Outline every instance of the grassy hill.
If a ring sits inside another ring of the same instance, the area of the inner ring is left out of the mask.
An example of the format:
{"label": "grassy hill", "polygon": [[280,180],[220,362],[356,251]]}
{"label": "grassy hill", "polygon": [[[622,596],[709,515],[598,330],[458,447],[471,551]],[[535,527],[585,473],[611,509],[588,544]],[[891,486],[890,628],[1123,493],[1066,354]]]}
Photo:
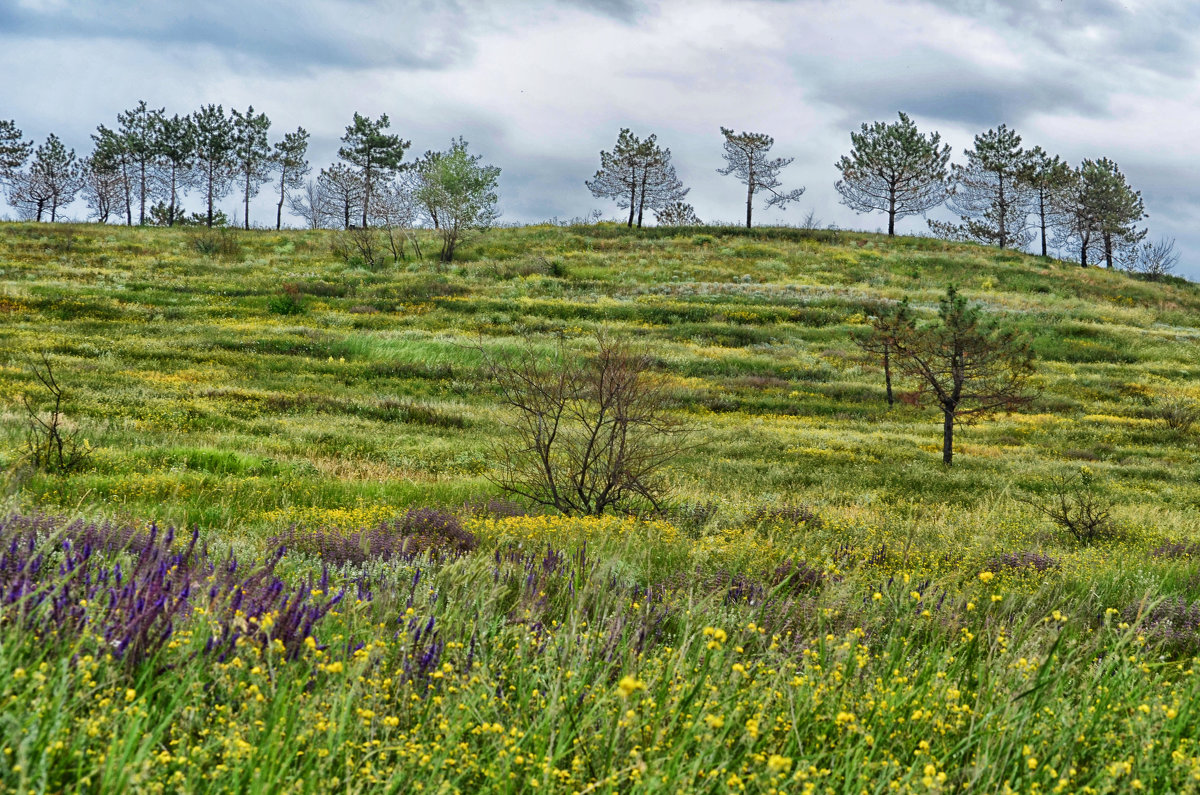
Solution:
{"label": "grassy hill", "polygon": [[[285,583],[309,582],[333,562],[335,584],[358,583],[359,607],[334,609],[314,645],[265,683],[202,656],[202,630],[157,655],[193,653],[175,685],[153,674],[163,659],[90,672],[114,706],[72,706],[79,724],[7,723],[0,741],[18,744],[51,790],[113,750],[86,731],[127,721],[122,693],[144,707],[135,729],[116,729],[127,770],[95,775],[93,786],[137,789],[168,781],[192,791],[297,786],[384,789],[412,776],[453,790],[732,791],[938,791],[1065,790],[1125,791],[1132,781],[1183,792],[1197,761],[1190,655],[1200,649],[1200,622],[1191,619],[1200,529],[1200,444],[1157,417],[1171,397],[1200,398],[1200,287],[1177,279],[1152,284],[1118,273],[939,240],[779,229],[628,230],[618,226],[501,228],[473,241],[451,266],[414,258],[377,268],[333,254],[333,232],[233,232],[0,224],[0,462],[9,467],[9,511],[110,521],[136,535],[149,522],[199,529],[202,540],[245,561],[265,560],[291,527],[293,549],[277,567]],[[638,340],[670,377],[673,408],[695,428],[697,445],[674,465],[672,508],[656,521],[519,516],[478,507],[495,497],[486,442],[503,428],[477,351],[564,336],[584,354],[602,325]],[[1029,408],[963,429],[953,469],[940,464],[940,415],[904,401],[888,410],[880,367],[850,340],[887,302],[907,297],[929,318],[949,283],[1033,339],[1040,396]],[[25,423],[20,394],[38,394],[27,360],[44,351],[69,396],[65,413],[95,451],[83,472],[55,476],[18,467]],[[1078,545],[1022,500],[1044,494],[1049,477],[1089,467],[1123,534],[1096,546]],[[478,549],[408,548],[389,563],[378,552],[396,539],[355,533],[435,506],[455,516]],[[431,647],[388,645],[374,627],[408,612],[437,621],[450,684],[405,671]],[[77,674],[56,662],[86,650],[86,632],[44,648],[30,644],[0,660],[0,670],[54,668],[59,691],[75,693]],[[199,703],[169,696],[187,685],[225,692],[234,716],[180,717]],[[52,687],[22,679],[1,694],[53,714]],[[67,533],[10,518],[2,540]],[[5,784],[38,787],[9,755],[0,765]],[[359,684],[328,683],[333,665],[359,670]],[[564,713],[567,694],[579,705],[575,724]],[[67,751],[32,759],[64,737]],[[362,746],[383,737],[392,756]],[[305,696],[310,675],[327,684]]]}

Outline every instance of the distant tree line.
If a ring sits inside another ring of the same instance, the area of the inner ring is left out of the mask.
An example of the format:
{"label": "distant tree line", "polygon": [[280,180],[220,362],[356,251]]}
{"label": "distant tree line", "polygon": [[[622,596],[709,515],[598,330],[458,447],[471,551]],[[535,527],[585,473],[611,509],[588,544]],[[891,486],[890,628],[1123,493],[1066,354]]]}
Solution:
{"label": "distant tree line", "polygon": [[[337,162],[312,175],[307,156],[309,134],[301,127],[271,143],[268,116],[209,104],[186,116],[171,115],[142,103],[117,115],[115,128],[97,127],[92,153],[81,159],[52,134],[36,148],[11,121],[0,120],[0,183],[23,218],[56,221],[62,208],[82,196],[96,221],[172,225],[183,223],[222,224],[226,219],[216,206],[233,191],[239,198],[245,227],[250,227],[250,202],[269,181],[277,197],[275,227],[280,229],[285,206],[311,227],[407,229],[426,225],[442,232],[442,258],[450,258],[467,230],[487,227],[496,220],[498,168],[481,163],[460,137],[447,149],[404,161],[412,143],[391,132],[387,114],[373,120],[356,112],[342,139]],[[1024,249],[1036,241],[1044,257],[1052,251],[1085,265],[1102,261],[1109,269],[1120,263],[1153,279],[1171,272],[1178,260],[1172,241],[1146,242],[1145,204],[1112,159],[1086,159],[1076,168],[1036,146],[1025,150],[1020,136],[1004,124],[976,135],[963,163],[950,164],[951,150],[936,133],[922,134],[908,115],[900,112],[898,121],[865,123],[851,135],[851,150],[836,163],[840,201],[858,213],[885,212],[891,236],[899,218],[926,214],[944,203],[959,222],[927,221],[931,233],[943,238],[985,243],[1005,249]],[[595,197],[615,200],[629,227],[642,227],[652,212],[658,225],[700,225],[668,149],[652,134],[643,139],[622,127],[612,150],[600,152],[600,168],[584,183]],[[784,189],[779,176],[793,158],[770,158],[775,139],[768,135],[720,127],[725,165],[717,173],[736,177],[746,188],[745,226],[751,226],[757,196],[765,207],[785,208],[803,195],[804,188]],[[181,199],[193,191],[201,195],[203,213],[184,214]]]}
{"label": "distant tree line", "polygon": [[844,204],[859,213],[882,212],[888,215],[888,235],[895,235],[895,219],[926,212],[945,203],[959,218],[959,224],[928,220],[931,231],[939,237],[980,242],[1010,249],[1025,249],[1037,236],[1042,257],[1052,249],[1084,266],[1101,259],[1109,269],[1120,263],[1154,278],[1169,272],[1177,262],[1172,242],[1143,243],[1148,231],[1138,226],[1147,216],[1140,192],[1131,187],[1115,162],[1107,158],[1086,159],[1076,168],[1036,146],[1025,150],[1020,135],[1003,124],[975,136],[972,149],[965,150],[966,164],[949,164],[950,147],[941,144],[938,132],[923,136],[909,117],[901,112],[896,123],[875,122],[851,133],[852,151],[836,163],[842,178],[835,184]]}
{"label": "distant tree line", "polygon": [[[250,107],[244,112],[209,104],[188,115],[167,115],[165,108],[151,108],[143,101],[118,115],[113,129],[101,124],[92,136],[93,152],[81,159],[53,133],[37,148],[12,121],[0,120],[0,185],[21,216],[37,221],[56,221],[62,208],[81,197],[88,204],[91,218],[102,223],[151,224],[169,226],[189,224],[224,225],[228,220],[218,204],[233,192],[239,197],[245,229],[250,229],[250,202],[269,182],[276,197],[275,229],[282,228],[284,207],[313,227],[407,229],[424,224],[441,231],[442,258],[448,261],[468,230],[485,228],[496,220],[498,168],[481,163],[460,137],[446,151],[430,151],[414,162],[403,162],[411,143],[392,133],[386,113],[375,120],[357,113],[346,129],[336,163],[320,170],[314,181],[308,157],[309,132],[300,127],[272,143],[270,118]],[[189,215],[182,209],[183,198],[190,193],[199,194],[204,210]]]}

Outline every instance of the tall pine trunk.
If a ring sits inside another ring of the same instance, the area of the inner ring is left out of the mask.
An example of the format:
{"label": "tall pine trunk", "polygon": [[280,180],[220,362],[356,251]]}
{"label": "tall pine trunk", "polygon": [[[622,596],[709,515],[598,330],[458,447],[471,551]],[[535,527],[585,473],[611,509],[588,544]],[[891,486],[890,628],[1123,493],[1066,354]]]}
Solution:
{"label": "tall pine trunk", "polygon": [[277,206],[277,231],[281,229],[282,208],[285,201],[286,191],[286,170],[281,168],[281,188],[280,199]]}

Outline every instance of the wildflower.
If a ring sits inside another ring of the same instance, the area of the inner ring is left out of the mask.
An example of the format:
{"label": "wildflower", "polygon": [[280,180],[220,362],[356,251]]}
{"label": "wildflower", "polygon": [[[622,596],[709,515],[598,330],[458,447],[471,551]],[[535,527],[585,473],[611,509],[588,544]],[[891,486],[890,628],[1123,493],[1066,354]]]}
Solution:
{"label": "wildflower", "polygon": [[634,692],[645,689],[645,684],[640,680],[628,675],[621,679],[618,685],[618,690],[623,698],[629,698]]}
{"label": "wildflower", "polygon": [[759,722],[755,719],[748,719],[745,724],[745,728],[747,732],[751,737],[756,739],[759,735]]}
{"label": "wildflower", "polygon": [[703,634],[711,639],[707,645],[708,649],[719,649],[726,641],[728,636],[724,630],[710,626],[703,629]]}
{"label": "wildflower", "polygon": [[131,702],[135,700],[137,696],[136,690],[132,689],[126,689],[125,694],[125,702]]}
{"label": "wildflower", "polygon": [[724,725],[724,721],[723,717],[709,714],[705,718],[705,722],[709,728],[714,730],[722,728]]}
{"label": "wildflower", "polygon": [[982,582],[987,583],[991,581],[995,576],[993,572],[989,571],[984,571],[978,574],[978,579]]}
{"label": "wildflower", "polygon": [[881,593],[879,592],[875,592],[871,598],[875,601],[881,601],[883,597]]}
{"label": "wildflower", "polygon": [[792,758],[786,757],[776,754],[772,754],[767,761],[767,768],[774,774],[782,774],[788,772],[792,765]]}

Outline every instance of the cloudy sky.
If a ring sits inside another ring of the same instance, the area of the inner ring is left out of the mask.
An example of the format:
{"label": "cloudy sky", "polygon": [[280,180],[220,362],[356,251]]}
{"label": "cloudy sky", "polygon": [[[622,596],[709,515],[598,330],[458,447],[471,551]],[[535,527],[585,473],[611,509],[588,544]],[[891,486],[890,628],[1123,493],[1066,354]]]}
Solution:
{"label": "cloudy sky", "polygon": [[[502,212],[510,223],[577,217],[597,208],[616,218],[617,207],[593,198],[583,185],[623,125],[669,146],[698,213],[705,221],[740,218],[743,188],[722,175],[720,125],[773,134],[776,154],[796,158],[784,175],[785,187],[806,186],[804,198],[786,212],[762,212],[757,219],[796,223],[811,209],[822,223],[873,230],[887,223],[883,215],[856,215],[837,202],[835,160],[849,148],[849,131],[865,121],[892,118],[903,109],[925,130],[939,130],[959,159],[975,133],[1004,122],[1025,139],[1071,161],[1104,155],[1116,160],[1147,203],[1151,236],[1177,237],[1186,275],[1200,280],[1200,3],[1192,0],[499,0],[297,0],[258,2],[171,0],[0,0],[0,113],[39,141],[52,131],[83,153],[91,131],[140,99],[182,114],[208,102],[266,111],[273,121],[273,138],[301,124],[311,132],[313,165],[329,164],[352,113],[386,114],[418,153],[462,134],[485,159],[502,167]],[[925,229],[920,217],[903,220],[900,232]],[[264,200],[251,210],[264,223],[271,211]]]}

